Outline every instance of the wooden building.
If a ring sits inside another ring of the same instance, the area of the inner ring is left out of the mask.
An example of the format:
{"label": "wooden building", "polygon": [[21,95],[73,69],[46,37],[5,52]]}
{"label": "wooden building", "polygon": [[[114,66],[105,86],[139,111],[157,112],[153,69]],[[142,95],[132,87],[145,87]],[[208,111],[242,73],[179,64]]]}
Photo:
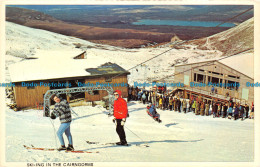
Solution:
{"label": "wooden building", "polygon": [[[175,74],[174,78],[175,82],[179,82],[184,83],[184,87],[179,89],[181,89],[184,91],[184,95],[187,99],[192,95],[201,96],[205,99],[210,99],[214,98],[220,101],[226,101],[232,98],[236,101],[242,104],[246,103],[251,105],[254,100],[254,87],[248,86],[248,83],[254,83],[254,68],[253,53],[247,53],[233,56],[224,59],[216,60],[212,60],[180,65],[175,65]],[[217,93],[211,93],[212,87],[216,90],[217,88]]]}
{"label": "wooden building", "polygon": [[[51,53],[48,57],[25,61],[11,65],[9,69],[11,80],[15,85],[13,89],[16,104],[18,108],[34,107],[39,104],[43,104],[43,97],[47,90],[56,89],[61,89],[71,87],[87,86],[93,84],[92,87],[99,83],[106,83],[113,84],[113,89],[116,90],[118,89],[122,91],[122,95],[125,99],[128,95],[128,88],[127,86],[128,82],[127,77],[130,73],[116,64],[112,63],[99,62],[88,59],[83,59],[87,56],[84,56],[85,52],[77,53],[74,52],[70,53],[66,52],[67,56],[63,54],[56,55]],[[87,101],[98,101],[109,94],[105,91],[99,90],[101,91],[95,91],[89,94],[87,92],[61,95],[68,100],[78,98],[83,98]]]}

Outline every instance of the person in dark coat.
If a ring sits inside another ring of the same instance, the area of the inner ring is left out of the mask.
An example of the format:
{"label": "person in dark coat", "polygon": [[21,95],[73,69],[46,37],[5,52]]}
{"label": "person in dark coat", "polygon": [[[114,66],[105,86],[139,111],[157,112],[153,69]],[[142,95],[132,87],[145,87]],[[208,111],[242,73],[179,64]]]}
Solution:
{"label": "person in dark coat", "polygon": [[146,102],[148,102],[148,99],[149,93],[150,92],[146,91],[145,90]]}
{"label": "person in dark coat", "polygon": [[178,111],[181,112],[181,102],[179,98],[178,97],[177,103]]}
{"label": "person in dark coat", "polygon": [[210,105],[208,101],[205,106],[205,111],[207,117],[209,115],[209,111]]}
{"label": "person in dark coat", "polygon": [[254,103],[252,101],[251,111],[249,117],[249,119],[254,119]]}
{"label": "person in dark coat", "polygon": [[184,113],[186,113],[187,107],[187,103],[186,99],[183,99],[182,106],[182,110],[183,108]]}
{"label": "person in dark coat", "polygon": [[169,108],[169,96],[166,96],[165,103],[165,107],[167,111]]}
{"label": "person in dark coat", "polygon": [[249,107],[246,103],[245,105],[245,109],[246,113],[245,118],[248,118],[249,108]]}
{"label": "person in dark coat", "polygon": [[173,97],[171,96],[169,100],[169,107],[170,111],[172,111],[173,105]]}
{"label": "person in dark coat", "polygon": [[244,120],[244,106],[239,104],[239,117],[242,119],[240,120]]}
{"label": "person in dark coat", "polygon": [[228,104],[229,103],[224,104],[223,109],[223,117],[221,118],[226,118],[227,114]]}
{"label": "person in dark coat", "polygon": [[238,105],[236,105],[234,111],[234,120],[237,120],[239,117],[239,110]]}
{"label": "person in dark coat", "polygon": [[204,116],[205,112],[205,105],[204,100],[202,103],[201,101],[200,110],[200,115],[203,116]]}
{"label": "person in dark coat", "polygon": [[145,104],[146,100],[146,96],[144,92],[143,91],[142,98],[143,104]]}

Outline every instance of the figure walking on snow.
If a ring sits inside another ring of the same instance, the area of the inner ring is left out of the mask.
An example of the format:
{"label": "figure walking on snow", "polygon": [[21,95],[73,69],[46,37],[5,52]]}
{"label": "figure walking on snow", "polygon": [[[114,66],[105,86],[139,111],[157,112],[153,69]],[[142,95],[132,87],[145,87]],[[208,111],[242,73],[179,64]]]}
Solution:
{"label": "figure walking on snow", "polygon": [[121,97],[121,92],[120,90],[116,90],[114,93],[115,98],[114,105],[114,117],[113,122],[116,123],[116,131],[119,136],[120,140],[120,142],[115,143],[118,145],[127,145],[126,137],[124,129],[124,125],[126,121],[127,114],[128,114],[127,104],[125,100]]}
{"label": "figure walking on snow", "polygon": [[[70,130],[70,126],[72,119],[71,115],[71,111],[68,103],[65,99],[61,99],[61,97],[60,96],[55,94],[55,95],[52,96],[52,98],[56,103],[54,108],[52,112],[51,113],[51,119],[56,119],[56,117],[59,117],[61,123],[59,128],[57,132],[57,135],[61,144],[61,147],[57,149],[60,151],[63,150],[72,151],[74,150],[73,146],[72,137]],[[68,139],[69,143],[67,149],[65,146],[63,135],[64,131]]]}

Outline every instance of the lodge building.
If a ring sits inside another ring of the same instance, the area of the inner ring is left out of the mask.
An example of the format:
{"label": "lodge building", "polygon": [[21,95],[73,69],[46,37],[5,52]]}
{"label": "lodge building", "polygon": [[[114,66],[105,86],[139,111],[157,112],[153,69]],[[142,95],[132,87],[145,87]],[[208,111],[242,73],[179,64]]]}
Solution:
{"label": "lodge building", "polygon": [[[177,65],[175,67],[175,74],[174,78],[175,82],[179,82],[184,83],[184,87],[180,89],[182,89],[185,97],[188,98],[192,95],[197,96],[201,96],[205,99],[211,100],[213,98],[220,101],[228,101],[231,97],[237,102],[244,104],[246,103],[251,105],[254,100],[254,87],[248,87],[246,83],[254,83],[254,66],[253,53],[244,53],[242,54],[236,55],[224,58],[223,57],[218,60],[210,60],[187,64]],[[213,93],[211,93],[212,87],[218,91]]]}
{"label": "lodge building", "polygon": [[[21,62],[9,66],[9,69],[11,80],[15,85],[13,88],[15,102],[18,108],[34,107],[38,104],[43,104],[45,94],[47,90],[56,89],[62,89],[70,87],[76,87],[80,86],[80,83],[97,85],[95,83],[105,83],[114,84],[113,89],[116,90],[121,90],[123,98],[128,97],[128,87],[126,86],[128,83],[127,77],[130,73],[115,63],[105,62],[101,62],[90,58],[86,58],[86,52],[72,51],[63,51],[57,52],[44,52],[38,58]],[[100,101],[103,97],[108,95],[107,91],[101,90],[97,90],[89,94],[88,92],[67,94],[61,96],[69,101],[78,98],[84,99],[86,101]],[[121,83],[125,84],[123,87]]]}

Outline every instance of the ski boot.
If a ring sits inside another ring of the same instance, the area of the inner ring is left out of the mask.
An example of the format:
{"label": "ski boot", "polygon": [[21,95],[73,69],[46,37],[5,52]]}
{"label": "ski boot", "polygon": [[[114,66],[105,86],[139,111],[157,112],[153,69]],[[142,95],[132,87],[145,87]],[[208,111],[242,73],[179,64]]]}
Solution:
{"label": "ski boot", "polygon": [[116,145],[128,146],[127,141],[124,140],[124,141],[117,142]]}
{"label": "ski boot", "polygon": [[74,151],[74,149],[73,145],[70,145],[70,143],[66,149],[66,151]]}
{"label": "ski boot", "polygon": [[59,151],[66,150],[66,149],[65,145],[62,145],[61,147],[57,149]]}

